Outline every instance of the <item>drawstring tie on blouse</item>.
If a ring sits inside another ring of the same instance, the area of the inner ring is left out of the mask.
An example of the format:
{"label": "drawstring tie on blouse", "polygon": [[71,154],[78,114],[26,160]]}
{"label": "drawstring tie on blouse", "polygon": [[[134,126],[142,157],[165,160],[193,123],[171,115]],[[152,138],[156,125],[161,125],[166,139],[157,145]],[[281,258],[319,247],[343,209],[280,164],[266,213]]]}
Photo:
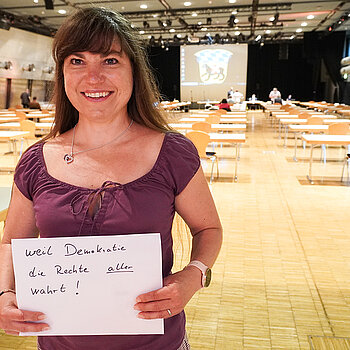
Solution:
{"label": "drawstring tie on blouse", "polygon": [[[93,190],[88,194],[82,194],[78,193],[71,201],[70,206],[70,210],[73,215],[76,216],[80,214],[85,206],[85,210],[78,234],[79,237],[87,217],[90,213],[91,220],[92,218],[92,223],[90,231],[90,235],[92,235],[96,217],[102,205],[105,190],[108,188],[114,187],[118,189],[123,189],[123,185],[120,183],[107,180],[103,183],[101,187]],[[118,200],[115,191],[111,191],[112,196],[116,201]]]}

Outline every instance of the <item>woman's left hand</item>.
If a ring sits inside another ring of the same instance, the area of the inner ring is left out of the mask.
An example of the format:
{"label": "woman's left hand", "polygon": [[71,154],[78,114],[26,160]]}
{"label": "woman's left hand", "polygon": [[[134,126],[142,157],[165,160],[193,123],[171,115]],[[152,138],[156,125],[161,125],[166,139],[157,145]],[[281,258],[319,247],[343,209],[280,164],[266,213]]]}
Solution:
{"label": "woman's left hand", "polygon": [[148,319],[169,318],[181,312],[197,290],[201,289],[201,273],[196,267],[187,267],[183,270],[167,276],[164,280],[164,287],[157,290],[139,295],[136,299],[137,302],[133,309],[141,311],[138,315],[139,318]]}

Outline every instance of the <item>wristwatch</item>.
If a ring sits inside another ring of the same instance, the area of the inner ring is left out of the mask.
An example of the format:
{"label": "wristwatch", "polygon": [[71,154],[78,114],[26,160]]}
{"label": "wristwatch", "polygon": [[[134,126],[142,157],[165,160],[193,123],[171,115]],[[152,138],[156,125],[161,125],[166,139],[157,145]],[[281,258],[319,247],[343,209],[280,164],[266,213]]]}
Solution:
{"label": "wristwatch", "polygon": [[202,279],[201,281],[202,287],[207,287],[210,285],[212,273],[211,269],[199,260],[193,260],[186,266],[193,266],[197,268],[201,271],[202,275]]}

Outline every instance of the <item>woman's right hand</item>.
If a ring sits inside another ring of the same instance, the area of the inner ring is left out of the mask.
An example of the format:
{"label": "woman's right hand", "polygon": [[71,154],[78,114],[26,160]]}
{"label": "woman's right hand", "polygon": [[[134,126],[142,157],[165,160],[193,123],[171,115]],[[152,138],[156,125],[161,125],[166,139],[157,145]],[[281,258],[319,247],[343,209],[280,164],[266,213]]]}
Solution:
{"label": "woman's right hand", "polygon": [[0,298],[0,328],[4,330],[6,334],[13,335],[17,335],[21,332],[39,332],[44,331],[49,329],[49,325],[45,323],[35,323],[41,321],[46,317],[43,313],[39,312],[27,311],[18,309],[16,298],[15,294],[10,292],[3,294]]}

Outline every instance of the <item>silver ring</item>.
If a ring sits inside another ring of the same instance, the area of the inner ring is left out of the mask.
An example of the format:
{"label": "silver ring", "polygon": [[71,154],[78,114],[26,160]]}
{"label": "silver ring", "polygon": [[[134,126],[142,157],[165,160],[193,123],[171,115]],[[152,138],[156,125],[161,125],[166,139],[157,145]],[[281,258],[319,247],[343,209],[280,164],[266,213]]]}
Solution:
{"label": "silver ring", "polygon": [[170,309],[167,309],[167,311],[170,317],[171,315],[172,317],[172,311],[171,313]]}

